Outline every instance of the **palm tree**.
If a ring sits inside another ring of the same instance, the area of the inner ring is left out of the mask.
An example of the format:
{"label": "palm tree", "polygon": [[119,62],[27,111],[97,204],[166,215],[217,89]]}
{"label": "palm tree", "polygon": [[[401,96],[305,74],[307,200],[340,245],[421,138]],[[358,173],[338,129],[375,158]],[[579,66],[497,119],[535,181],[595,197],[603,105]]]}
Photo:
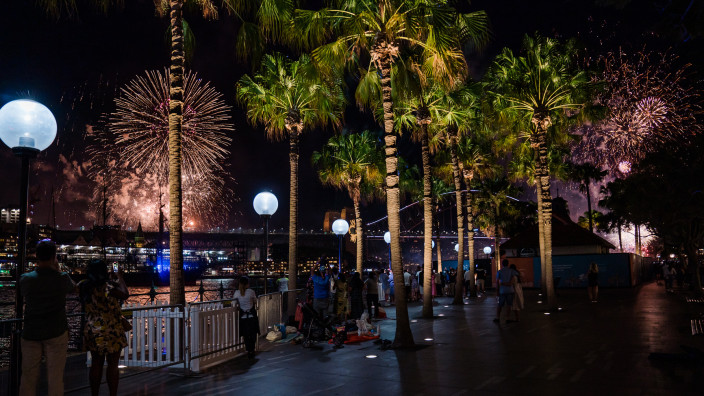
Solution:
{"label": "palm tree", "polygon": [[383,180],[382,171],[383,166],[381,154],[375,136],[368,130],[361,133],[344,133],[331,137],[320,152],[316,151],[313,153],[312,162],[318,170],[318,176],[323,183],[339,189],[346,189],[353,202],[355,214],[356,249],[356,266],[357,272],[362,273],[363,257],[363,224],[360,209],[361,199],[371,196]]}
{"label": "palm tree", "polygon": [[[590,163],[585,163],[581,164],[572,164],[568,170],[570,179],[577,183],[578,183],[580,192],[585,193],[587,201],[587,213],[593,213],[592,209],[591,194],[591,182],[599,182],[606,176],[607,172],[602,170],[598,167]],[[591,233],[594,229],[594,217],[592,214],[591,216],[587,216],[588,228]]]}
{"label": "palm tree", "polygon": [[494,238],[494,251],[496,259],[495,266],[496,270],[500,269],[500,255],[496,252],[500,252],[500,239],[502,231],[510,227],[516,214],[516,210],[510,203],[514,201],[511,197],[515,195],[519,192],[517,188],[513,186],[505,176],[500,176],[482,179],[481,186],[479,191],[477,201],[478,215],[478,223],[483,225],[484,229],[489,230],[493,227],[493,231],[487,232],[489,235],[493,234]]}
{"label": "palm tree", "polygon": [[476,297],[476,291],[474,277],[475,270],[474,263],[474,207],[473,203],[474,199],[474,195],[472,191],[472,186],[475,179],[480,179],[494,174],[494,167],[491,163],[490,152],[486,144],[480,144],[465,136],[459,140],[458,149],[458,153],[460,169],[467,189],[466,200],[467,231],[468,239],[469,268],[470,276],[469,293],[471,297]]}
{"label": "palm tree", "polygon": [[[488,36],[486,25],[487,18],[484,12],[460,14],[445,2],[397,0],[332,0],[332,6],[317,10],[297,10],[294,21],[304,48],[314,48],[313,56],[321,66],[339,70],[344,64],[362,59],[368,59],[369,63],[361,67],[361,79],[356,96],[362,106],[381,97],[385,147],[387,211],[391,242],[392,269],[397,275],[403,272],[401,260],[399,202],[399,183],[397,153],[397,135],[394,130],[391,70],[401,51],[405,49],[418,50],[421,54],[421,65],[434,73],[435,80],[448,82],[449,86],[461,75],[465,74],[466,64],[461,49],[461,43],[471,38],[477,41],[485,41]],[[394,345],[400,347],[410,346],[414,344],[408,316],[405,291],[401,283],[396,283],[397,311],[397,322]],[[326,42],[332,36],[333,42]]]}
{"label": "palm tree", "polygon": [[464,225],[465,218],[462,182],[464,178],[461,173],[458,151],[460,137],[469,133],[470,126],[477,119],[479,96],[476,85],[467,86],[463,85],[454,90],[442,92],[437,105],[434,109],[435,115],[444,132],[444,140],[450,154],[450,162],[452,173],[452,182],[454,186],[456,203],[457,229],[458,240],[457,275],[455,288],[456,292],[452,304],[463,304],[463,291],[464,243]]}
{"label": "palm tree", "polygon": [[514,113],[516,119],[524,125],[529,125],[531,145],[536,154],[536,175],[539,182],[540,210],[544,248],[546,285],[549,308],[556,309],[557,303],[553,287],[552,270],[552,210],[548,153],[549,145],[547,139],[549,126],[558,123],[560,118],[564,118],[583,107],[588,80],[585,72],[578,70],[575,64],[575,47],[573,42],[561,43],[554,39],[525,36],[523,43],[523,56],[515,56],[510,49],[505,48],[494,62],[487,76],[495,107],[503,111]]}
{"label": "palm tree", "polygon": [[237,84],[237,96],[247,109],[247,118],[254,124],[264,124],[268,138],[273,140],[288,139],[289,147],[290,180],[289,203],[289,289],[293,291],[296,287],[297,269],[297,236],[299,140],[302,133],[316,127],[330,125],[338,128],[341,124],[345,101],[339,81],[334,78],[321,77],[308,56],[303,55],[297,60],[293,61],[280,54],[268,55],[263,56],[260,70],[253,78],[248,75],[243,76]]}

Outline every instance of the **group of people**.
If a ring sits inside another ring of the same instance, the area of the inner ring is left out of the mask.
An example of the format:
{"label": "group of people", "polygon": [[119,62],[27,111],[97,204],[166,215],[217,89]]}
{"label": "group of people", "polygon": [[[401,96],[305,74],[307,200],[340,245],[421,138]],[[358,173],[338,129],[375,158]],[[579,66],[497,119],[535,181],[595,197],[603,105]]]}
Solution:
{"label": "group of people", "polygon": [[[364,280],[359,272],[348,273],[344,271],[339,272],[337,268],[329,268],[324,265],[313,269],[306,286],[308,290],[308,302],[312,304],[315,310],[322,315],[332,314],[342,319],[358,319],[362,316],[365,306],[364,298],[366,294],[366,308],[370,318],[375,318],[379,316],[379,274],[375,271],[371,271]],[[385,288],[382,281],[382,290]]]}
{"label": "group of people", "polygon": [[127,346],[125,323],[121,311],[121,303],[130,296],[121,271],[111,272],[104,260],[92,260],[88,265],[86,271],[87,278],[76,285],[68,274],[60,270],[56,255],[56,246],[51,240],[43,240],[38,243],[36,250],[37,265],[35,270],[22,275],[19,284],[20,292],[25,301],[24,323],[21,342],[22,358],[22,376],[20,380],[20,395],[35,396],[42,356],[46,358],[49,395],[64,395],[63,377],[68,345],[68,322],[65,309],[66,295],[77,291],[85,313],[84,324],[82,331],[84,348],[91,353],[91,367],[89,373],[89,380],[92,394],[98,396],[105,362],[107,361],[106,377],[109,393],[113,396],[117,394],[119,377],[118,362],[122,349]]}

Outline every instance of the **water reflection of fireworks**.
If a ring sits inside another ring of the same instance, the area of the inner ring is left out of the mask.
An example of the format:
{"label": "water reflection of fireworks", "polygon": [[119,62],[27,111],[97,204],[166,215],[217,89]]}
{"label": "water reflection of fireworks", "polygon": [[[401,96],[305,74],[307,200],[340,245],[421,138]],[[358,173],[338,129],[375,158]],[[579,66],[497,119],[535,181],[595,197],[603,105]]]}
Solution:
{"label": "water reflection of fireworks", "polygon": [[[168,219],[168,113],[169,93],[168,72],[149,71],[145,76],[136,77],[121,90],[121,96],[115,100],[116,110],[101,127],[95,128],[91,136],[92,143],[88,149],[91,160],[90,172],[96,182],[95,206],[99,219],[102,215],[103,189],[107,201],[109,221],[132,226],[141,220],[147,228],[156,226],[160,207]],[[182,180],[184,220],[194,219],[202,226],[214,226],[223,224],[234,194],[228,186],[232,178],[224,171],[222,163],[229,153],[227,148],[231,140],[227,134],[233,130],[229,115],[230,107],[224,104],[222,95],[189,71],[185,76],[184,102],[182,138],[183,158]]]}

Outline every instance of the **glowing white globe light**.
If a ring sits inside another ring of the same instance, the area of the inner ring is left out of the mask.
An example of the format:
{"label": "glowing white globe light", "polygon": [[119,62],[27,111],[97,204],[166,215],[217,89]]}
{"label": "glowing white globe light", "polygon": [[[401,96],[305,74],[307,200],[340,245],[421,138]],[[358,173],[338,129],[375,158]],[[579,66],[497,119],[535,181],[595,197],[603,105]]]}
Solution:
{"label": "glowing white globe light", "polygon": [[488,246],[483,248],[483,252],[488,255],[488,253],[489,255],[492,251],[491,247]]}
{"label": "glowing white globe light", "polygon": [[459,244],[455,244],[455,247],[454,248],[457,253],[459,250]]}
{"label": "glowing white globe light", "polygon": [[0,110],[0,138],[9,148],[22,147],[35,149],[41,151],[47,148],[54,141],[57,131],[57,123],[51,111],[45,106],[33,100],[22,99],[12,101],[4,105]]}
{"label": "glowing white globe light", "polygon": [[391,240],[390,232],[388,230],[384,235],[384,241],[388,244],[390,244]]}
{"label": "glowing white globe light", "polygon": [[278,207],[278,201],[275,195],[271,193],[267,192],[263,192],[256,195],[254,199],[253,204],[255,211],[260,215],[273,215],[276,211]]}
{"label": "glowing white globe light", "polygon": [[431,240],[431,247],[434,248],[435,246],[435,242]]}
{"label": "glowing white globe light", "polygon": [[348,232],[349,228],[349,224],[346,220],[342,219],[338,219],[333,222],[332,226],[332,230],[336,235],[341,236],[345,235]]}

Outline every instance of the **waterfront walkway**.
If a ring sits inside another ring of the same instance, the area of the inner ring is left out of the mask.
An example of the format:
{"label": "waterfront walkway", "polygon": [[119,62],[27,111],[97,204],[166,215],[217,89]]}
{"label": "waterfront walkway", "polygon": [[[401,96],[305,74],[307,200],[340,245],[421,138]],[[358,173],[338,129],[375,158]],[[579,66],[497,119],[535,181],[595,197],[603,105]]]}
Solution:
{"label": "waterfront walkway", "polygon": [[[704,394],[704,360],[696,364],[678,362],[677,355],[671,361],[655,361],[647,359],[651,352],[682,354],[681,344],[704,350],[704,336],[691,336],[690,320],[704,311],[704,303],[687,303],[681,294],[665,294],[662,286],[651,283],[632,289],[607,289],[601,291],[599,303],[589,303],[585,290],[559,290],[561,311],[546,315],[536,291],[526,291],[526,306],[519,323],[493,324],[496,302],[492,294],[460,306],[447,305],[451,299],[441,298],[435,308],[436,319],[430,320],[420,319],[420,304],[411,304],[412,331],[418,346],[413,350],[382,350],[371,342],[334,349],[330,345],[320,344],[318,349],[304,349],[301,345],[281,344],[266,344],[253,362],[241,357],[190,377],[183,377],[180,370],[168,369],[121,379],[120,394],[129,395],[314,395],[456,395],[509,394],[532,395],[597,394],[611,395]],[[85,384],[88,376],[83,372],[67,374],[67,389]],[[395,320],[382,320],[382,338],[393,338]],[[73,395],[89,395],[88,390],[69,393]],[[390,307],[387,311],[393,318],[394,310]],[[104,384],[101,394],[108,394]]]}

